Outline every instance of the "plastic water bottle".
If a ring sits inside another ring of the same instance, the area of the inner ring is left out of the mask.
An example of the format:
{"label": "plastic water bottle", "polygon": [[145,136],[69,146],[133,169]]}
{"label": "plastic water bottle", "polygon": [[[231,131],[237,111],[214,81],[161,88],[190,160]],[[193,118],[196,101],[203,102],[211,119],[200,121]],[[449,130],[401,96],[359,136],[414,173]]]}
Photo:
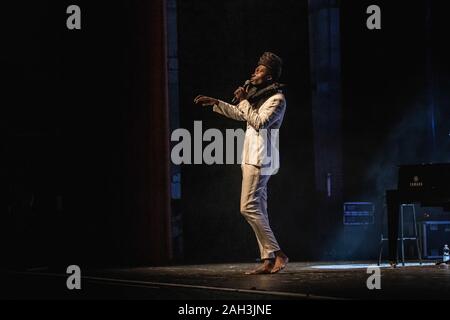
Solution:
{"label": "plastic water bottle", "polygon": [[445,243],[443,250],[443,262],[448,262],[450,259],[450,250],[448,245],[446,244]]}

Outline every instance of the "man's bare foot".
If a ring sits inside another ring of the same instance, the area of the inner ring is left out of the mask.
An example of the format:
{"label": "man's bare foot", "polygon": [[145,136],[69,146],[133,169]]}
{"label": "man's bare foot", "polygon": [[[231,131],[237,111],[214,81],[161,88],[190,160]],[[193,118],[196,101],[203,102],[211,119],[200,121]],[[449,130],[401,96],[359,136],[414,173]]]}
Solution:
{"label": "man's bare foot", "polygon": [[265,259],[263,265],[262,265],[254,270],[246,272],[244,273],[247,275],[270,274],[274,266],[274,264],[273,260],[267,259]]}
{"label": "man's bare foot", "polygon": [[286,266],[289,260],[287,256],[280,250],[275,253],[276,257],[275,259],[275,263],[271,271],[272,274],[276,273],[284,269]]}

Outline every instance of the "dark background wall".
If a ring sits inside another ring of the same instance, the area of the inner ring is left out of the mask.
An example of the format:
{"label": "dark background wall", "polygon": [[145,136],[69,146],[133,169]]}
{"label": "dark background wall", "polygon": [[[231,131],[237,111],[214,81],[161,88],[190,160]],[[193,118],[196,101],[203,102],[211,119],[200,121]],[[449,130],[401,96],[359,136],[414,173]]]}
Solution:
{"label": "dark background wall", "polygon": [[[158,241],[168,234],[167,183],[166,171],[169,161],[165,152],[168,139],[164,78],[165,68],[162,13],[156,1],[76,2],[82,9],[82,31],[70,32],[65,27],[67,1],[11,2],[2,4],[0,61],[2,85],[0,125],[0,201],[0,249],[4,255],[3,264],[33,266],[79,262],[93,264],[147,264],[168,261],[171,253],[169,240]],[[450,73],[449,54],[444,37],[447,29],[444,3],[436,1],[341,1],[342,97],[344,175],[344,201],[375,201],[377,210],[377,226],[346,229],[340,222],[324,229],[323,219],[330,216],[316,210],[311,101],[308,13],[307,1],[273,0],[220,1],[182,0],[177,2],[178,22],[179,95],[180,126],[193,132],[193,120],[203,120],[203,128],[243,128],[244,124],[228,120],[208,109],[194,106],[191,100],[200,93],[230,101],[235,88],[249,78],[261,53],[270,49],[285,59],[282,82],[286,83],[287,110],[280,137],[281,170],[269,183],[269,214],[280,243],[293,260],[320,259],[329,251],[328,258],[372,258],[375,254],[383,213],[383,191],[396,185],[396,165],[402,163],[449,162],[449,99],[447,88]],[[184,262],[250,261],[258,256],[254,234],[239,213],[241,173],[238,165],[217,166],[191,165],[182,167],[182,197],[177,205],[182,213]],[[370,31],[365,27],[366,7],[377,3],[382,9],[382,30]],[[431,104],[434,110],[435,136],[431,128]],[[428,24],[426,18],[429,7],[432,14]]]}
{"label": "dark background wall", "polygon": [[[342,1],[342,58],[343,104],[345,201],[372,201],[376,207],[376,228],[342,228],[343,235],[340,239],[345,247],[344,251],[347,255],[366,258],[376,255],[378,235],[385,230],[384,190],[397,188],[397,165],[434,162],[448,162],[450,158],[449,149],[449,103],[446,85],[449,74],[448,50],[445,46],[441,34],[447,29],[443,4],[437,1],[418,1],[413,4],[405,1]],[[380,5],[382,12],[382,30],[370,33],[365,27],[365,9],[372,4]],[[434,112],[436,134],[434,138],[432,132],[432,108]]]}
{"label": "dark background wall", "polygon": [[70,31],[66,28],[66,8],[73,2],[63,1],[21,1],[5,3],[1,21],[2,42],[1,63],[3,85],[1,127],[1,238],[0,246],[5,254],[1,263],[22,266],[45,266],[74,264],[123,264],[162,263],[170,257],[170,244],[164,240],[169,224],[164,217],[168,217],[168,136],[166,98],[163,1],[122,1],[118,3],[78,1],[82,16],[82,30]]}
{"label": "dark background wall", "polygon": [[[343,208],[330,213],[318,212],[314,172],[313,144],[309,76],[308,36],[308,9],[306,1],[229,1],[212,5],[205,1],[181,1],[179,5],[180,101],[182,127],[192,130],[193,120],[203,120],[203,128],[239,128],[241,124],[192,105],[192,98],[201,93],[228,100],[235,87],[247,79],[259,55],[266,50],[277,52],[286,60],[282,81],[289,85],[286,92],[288,107],[280,138],[282,160],[280,173],[271,180],[269,186],[269,210],[272,224],[281,244],[294,259],[368,259],[376,257],[380,233],[384,231],[384,190],[395,187],[397,182],[397,164],[449,161],[448,97],[445,87],[449,73],[446,48],[440,34],[447,29],[443,5],[436,1],[421,1],[413,3],[405,1],[338,1],[341,12],[341,58],[343,142],[343,189],[344,201],[369,201],[375,203],[376,223],[370,226],[344,227],[342,223]],[[240,166],[215,166],[197,165],[183,167],[182,176],[186,258],[204,261],[215,260],[246,259],[257,256],[257,247],[251,230],[239,214]],[[371,31],[366,28],[367,6],[378,4],[382,11],[382,30]],[[433,139],[432,131],[430,95],[434,97],[435,126],[436,134]],[[334,220],[331,226],[324,219]],[[427,24],[427,12],[432,13]]]}
{"label": "dark background wall", "polygon": [[[309,95],[309,74],[307,1],[270,1],[223,1],[212,4],[208,1],[180,1],[178,6],[179,20],[180,101],[181,126],[193,132],[193,120],[203,120],[203,130],[210,128],[220,128],[224,133],[226,128],[245,128],[245,124],[230,120],[212,112],[211,108],[201,108],[192,104],[193,98],[199,93],[230,101],[234,89],[249,78],[255,67],[259,57],[265,51],[274,51],[284,59],[284,69],[281,81],[287,84],[287,109],[283,128],[280,132],[281,164],[280,172],[269,181],[269,213],[273,228],[281,244],[291,253],[298,256],[311,250],[313,242],[311,229],[305,228],[314,217],[313,204],[310,200],[313,190],[313,172],[311,114]],[[239,212],[241,173],[239,165],[187,165],[182,168],[182,198],[185,228],[185,256],[187,260],[216,261],[228,261],[232,259],[252,260],[259,256],[253,232]]]}

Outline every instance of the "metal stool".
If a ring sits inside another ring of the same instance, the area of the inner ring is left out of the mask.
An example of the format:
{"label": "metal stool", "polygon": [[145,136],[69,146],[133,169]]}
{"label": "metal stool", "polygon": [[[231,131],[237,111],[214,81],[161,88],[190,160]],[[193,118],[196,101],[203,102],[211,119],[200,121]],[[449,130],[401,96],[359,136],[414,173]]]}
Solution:
{"label": "metal stool", "polygon": [[[416,247],[420,264],[422,264],[421,250],[419,241],[417,226],[415,204],[401,204],[400,209],[400,237],[396,240],[401,242],[402,265],[405,266],[405,258],[404,245],[404,241],[409,240],[416,241]],[[413,216],[414,232],[413,237],[404,237],[404,207],[412,207]],[[380,247],[378,263],[378,267],[381,263],[383,247],[383,242],[389,240],[388,238],[384,238],[382,233],[381,236]],[[397,253],[397,261],[398,259],[398,251]]]}

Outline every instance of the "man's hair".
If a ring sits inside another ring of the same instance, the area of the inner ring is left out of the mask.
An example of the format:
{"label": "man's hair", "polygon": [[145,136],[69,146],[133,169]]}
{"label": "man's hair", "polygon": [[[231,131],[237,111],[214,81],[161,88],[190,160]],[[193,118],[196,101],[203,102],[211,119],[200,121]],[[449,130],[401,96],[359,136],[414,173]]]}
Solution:
{"label": "man's hair", "polygon": [[262,65],[269,69],[270,73],[276,82],[280,78],[282,70],[282,65],[283,63],[281,58],[275,54],[271,52],[264,52],[260,58],[258,62],[258,65]]}

